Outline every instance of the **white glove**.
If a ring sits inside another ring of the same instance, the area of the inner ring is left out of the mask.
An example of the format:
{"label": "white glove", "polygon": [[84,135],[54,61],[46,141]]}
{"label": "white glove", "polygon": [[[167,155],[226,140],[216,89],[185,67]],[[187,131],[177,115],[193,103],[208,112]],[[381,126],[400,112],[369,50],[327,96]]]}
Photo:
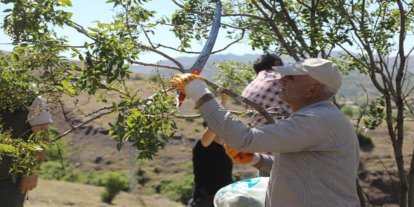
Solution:
{"label": "white glove", "polygon": [[189,97],[195,102],[196,102],[202,97],[205,95],[210,93],[211,94],[210,90],[209,90],[203,80],[194,79],[185,86],[185,94]]}
{"label": "white glove", "polygon": [[245,164],[252,166],[256,165],[259,161],[260,161],[261,157],[258,153],[253,153],[253,157],[251,161],[248,163]]}

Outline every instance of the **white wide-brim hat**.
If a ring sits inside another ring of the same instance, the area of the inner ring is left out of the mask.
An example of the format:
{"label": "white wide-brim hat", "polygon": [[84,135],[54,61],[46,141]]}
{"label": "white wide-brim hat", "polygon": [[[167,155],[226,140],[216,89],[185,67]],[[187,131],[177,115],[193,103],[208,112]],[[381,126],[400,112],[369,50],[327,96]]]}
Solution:
{"label": "white wide-brim hat", "polygon": [[336,65],[332,61],[320,58],[309,58],[311,59],[306,59],[296,63],[292,65],[283,66],[279,66],[273,67],[274,71],[279,73],[282,75],[308,75],[310,76],[319,82],[327,86],[336,93],[341,86],[342,82],[342,76]]}

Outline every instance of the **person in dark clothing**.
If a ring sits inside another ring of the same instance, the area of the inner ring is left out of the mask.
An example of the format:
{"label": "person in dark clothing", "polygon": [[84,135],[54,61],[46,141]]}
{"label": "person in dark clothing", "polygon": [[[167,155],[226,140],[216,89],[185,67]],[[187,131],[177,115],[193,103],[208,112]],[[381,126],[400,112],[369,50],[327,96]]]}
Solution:
{"label": "person in dark clothing", "polygon": [[[198,140],[193,148],[193,155],[192,159],[193,165],[194,180],[195,186],[193,194],[193,198],[189,201],[188,207],[213,207],[213,201],[215,193],[221,188],[231,183],[232,183],[232,161],[227,155],[222,145],[218,143],[213,142],[207,146],[203,146],[202,141]],[[206,131],[211,129],[206,128]]]}
{"label": "person in dark clothing", "polygon": [[[202,122],[205,129],[202,135],[202,138],[195,143],[192,153],[193,153],[192,159],[193,165],[194,180],[195,186],[192,199],[189,202],[188,207],[214,207],[213,201],[215,193],[221,188],[233,182],[232,177],[232,171],[233,165],[231,160],[226,153],[222,145],[222,141],[212,130],[207,127],[206,122]],[[225,103],[227,97],[223,95],[222,98],[222,103]]]}
{"label": "person in dark clothing", "polygon": [[[52,122],[51,115],[46,109],[46,102],[40,95],[34,99],[31,105],[32,106],[19,108],[13,110],[5,109],[0,109],[0,122],[3,132],[10,131],[12,139],[21,139],[27,141],[30,135],[48,129],[50,123]],[[33,189],[37,186],[38,176],[34,175],[26,176],[18,175],[15,183],[13,181],[11,176],[9,173],[9,169],[12,163],[12,158],[3,155],[0,164],[0,206],[9,207],[23,207],[23,205],[27,192]],[[43,159],[45,152],[44,150],[39,150],[38,154],[39,160]]]}

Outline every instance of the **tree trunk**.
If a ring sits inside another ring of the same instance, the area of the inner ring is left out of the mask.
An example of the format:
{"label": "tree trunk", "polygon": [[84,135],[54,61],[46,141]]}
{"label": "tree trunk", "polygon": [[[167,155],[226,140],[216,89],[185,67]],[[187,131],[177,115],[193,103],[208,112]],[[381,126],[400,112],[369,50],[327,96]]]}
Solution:
{"label": "tree trunk", "polygon": [[[408,176],[408,206],[410,207],[414,207],[414,157],[413,155],[411,158],[410,168]],[[413,149],[413,154],[414,156],[414,147]]]}

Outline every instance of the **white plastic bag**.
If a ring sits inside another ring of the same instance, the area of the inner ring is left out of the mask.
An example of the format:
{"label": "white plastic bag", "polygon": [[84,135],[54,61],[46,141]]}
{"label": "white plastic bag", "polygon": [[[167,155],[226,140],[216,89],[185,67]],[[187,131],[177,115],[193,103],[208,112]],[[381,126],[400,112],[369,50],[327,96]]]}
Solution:
{"label": "white plastic bag", "polygon": [[252,179],[243,180],[233,183],[222,188],[215,194],[214,201],[214,206],[217,207],[265,207],[265,197],[269,179],[269,177],[257,177]]}

